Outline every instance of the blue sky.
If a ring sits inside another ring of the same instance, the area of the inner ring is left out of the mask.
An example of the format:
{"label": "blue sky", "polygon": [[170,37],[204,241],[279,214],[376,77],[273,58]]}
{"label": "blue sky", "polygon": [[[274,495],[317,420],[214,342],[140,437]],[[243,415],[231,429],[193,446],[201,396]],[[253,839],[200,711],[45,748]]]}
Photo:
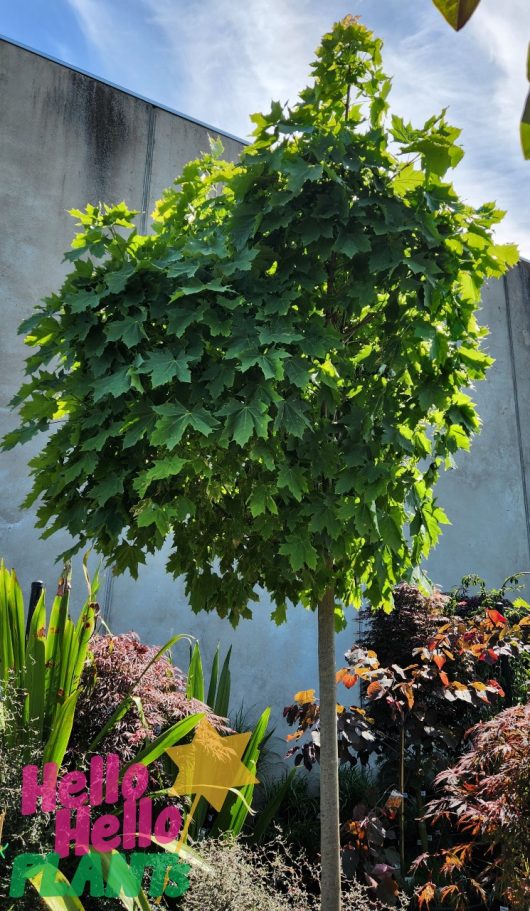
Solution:
{"label": "blue sky", "polygon": [[268,109],[271,99],[293,100],[306,81],[309,63],[320,37],[336,19],[348,13],[359,14],[365,23],[385,40],[385,68],[395,79],[390,103],[396,112],[417,123],[446,106],[452,122],[463,129],[462,140],[467,155],[455,174],[455,182],[462,195],[475,204],[494,198],[508,214],[498,233],[500,239],[518,241],[522,254],[530,259],[530,163],[523,162],[518,140],[518,123],[527,90],[525,75],[526,52],[530,34],[530,6],[527,0],[484,0],[469,25],[456,35],[428,0],[272,0],[107,0],[0,0],[0,33],[177,110],[242,137],[248,136],[251,112]]}

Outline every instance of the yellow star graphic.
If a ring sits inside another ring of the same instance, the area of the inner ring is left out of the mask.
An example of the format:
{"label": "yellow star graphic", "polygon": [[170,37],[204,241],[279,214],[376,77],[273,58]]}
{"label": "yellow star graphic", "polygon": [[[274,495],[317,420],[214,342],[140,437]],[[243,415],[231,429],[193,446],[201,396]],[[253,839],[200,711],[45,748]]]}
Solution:
{"label": "yellow star graphic", "polygon": [[220,735],[205,717],[197,727],[193,742],[184,746],[171,748],[166,751],[180,770],[169,793],[178,795],[189,794],[203,796],[217,811],[221,810],[230,789],[258,783],[257,779],[253,772],[244,765],[241,760],[251,736],[251,732],[224,736]]}

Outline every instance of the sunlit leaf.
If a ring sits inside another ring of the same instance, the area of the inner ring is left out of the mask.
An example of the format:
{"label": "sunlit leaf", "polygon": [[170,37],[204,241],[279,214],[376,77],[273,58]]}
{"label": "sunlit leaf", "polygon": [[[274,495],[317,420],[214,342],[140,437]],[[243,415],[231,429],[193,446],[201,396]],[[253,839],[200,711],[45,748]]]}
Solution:
{"label": "sunlit leaf", "polygon": [[433,0],[434,4],[440,11],[449,24],[456,30],[460,30],[468,21],[474,13],[481,0]]}
{"label": "sunlit leaf", "polygon": [[301,704],[310,703],[314,701],[315,695],[315,690],[313,689],[306,690],[297,692],[294,696],[294,701]]}

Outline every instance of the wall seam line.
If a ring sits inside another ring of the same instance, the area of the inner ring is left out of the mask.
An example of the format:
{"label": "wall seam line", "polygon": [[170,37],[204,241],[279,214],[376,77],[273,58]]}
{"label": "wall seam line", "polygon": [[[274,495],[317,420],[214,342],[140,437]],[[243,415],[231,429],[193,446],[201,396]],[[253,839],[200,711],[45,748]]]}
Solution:
{"label": "wall seam line", "polygon": [[526,479],[526,472],[522,437],[518,388],[517,375],[515,363],[515,357],[511,311],[509,284],[507,275],[503,275],[503,280],[505,295],[505,299],[508,336],[515,412],[517,439],[520,465],[527,538],[527,542],[530,560],[530,515],[528,491]]}
{"label": "wall seam line", "polygon": [[156,109],[152,104],[149,109],[148,127],[144,173],[141,208],[140,232],[145,234],[147,225],[148,212],[151,183],[155,139]]}

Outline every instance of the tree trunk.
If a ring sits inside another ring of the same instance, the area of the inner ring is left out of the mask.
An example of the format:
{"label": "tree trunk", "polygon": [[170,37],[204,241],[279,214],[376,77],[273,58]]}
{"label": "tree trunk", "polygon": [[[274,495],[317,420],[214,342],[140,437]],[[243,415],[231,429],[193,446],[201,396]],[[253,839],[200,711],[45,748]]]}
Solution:
{"label": "tree trunk", "polygon": [[401,722],[400,739],[399,764],[399,787],[401,795],[400,816],[400,835],[399,839],[400,851],[400,866],[401,876],[405,877],[405,818],[406,808],[405,785],[405,721],[403,717]]}
{"label": "tree trunk", "polygon": [[321,911],[341,911],[341,876],[338,766],[336,698],[334,594],[331,588],[326,591],[318,606],[319,666],[320,728],[320,813],[321,835]]}

